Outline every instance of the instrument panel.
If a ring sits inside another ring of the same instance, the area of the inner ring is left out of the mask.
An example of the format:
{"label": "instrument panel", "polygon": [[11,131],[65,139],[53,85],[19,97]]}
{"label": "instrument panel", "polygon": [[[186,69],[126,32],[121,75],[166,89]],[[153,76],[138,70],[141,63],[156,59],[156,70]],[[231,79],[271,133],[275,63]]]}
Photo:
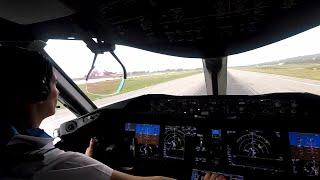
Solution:
{"label": "instrument panel", "polygon": [[[135,152],[138,158],[158,160],[165,159],[171,159],[183,161],[186,160],[191,160],[193,166],[192,179],[199,179],[205,170],[212,169],[237,169],[239,172],[244,171],[253,171],[274,174],[282,174],[291,173],[296,175],[313,176],[320,176],[319,172],[320,154],[320,134],[314,133],[287,132],[257,129],[235,129],[231,128],[223,129],[206,129],[189,126],[180,126],[164,125],[163,127],[155,124],[145,124],[125,123],[126,138],[132,139],[133,145],[136,145]],[[243,179],[243,176],[236,174],[230,174],[222,173],[231,179]]]}
{"label": "instrument panel", "polygon": [[[319,177],[320,155],[320,130],[314,126],[314,121],[320,114],[317,109],[320,99],[304,95],[290,95],[280,94],[265,96],[215,96],[193,97],[157,96],[148,95],[133,100],[120,109],[101,109],[96,112],[64,124],[60,129],[61,138],[70,143],[79,139],[72,138],[89,131],[90,137],[94,134],[102,143],[100,155],[97,159],[109,165],[127,169],[135,169],[127,173],[142,175],[149,175],[145,172],[192,180],[203,178],[204,174],[209,171],[224,174],[227,179],[256,179],[260,177]],[[112,138],[106,139],[111,134]],[[66,148],[64,150],[75,150]],[[107,131],[106,127],[111,127]]]}

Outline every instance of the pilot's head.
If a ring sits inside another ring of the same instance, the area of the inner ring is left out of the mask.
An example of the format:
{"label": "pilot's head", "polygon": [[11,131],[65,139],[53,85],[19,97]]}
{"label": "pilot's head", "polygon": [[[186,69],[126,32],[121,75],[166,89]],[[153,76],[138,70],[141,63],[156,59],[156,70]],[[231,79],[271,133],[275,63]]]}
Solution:
{"label": "pilot's head", "polygon": [[12,47],[0,46],[0,59],[1,63],[0,70],[0,80],[1,84],[0,89],[0,94],[2,101],[1,109],[2,119],[4,119],[12,125],[19,129],[38,127],[43,119],[54,114],[59,92],[56,87],[56,76],[54,75],[51,63],[43,56],[40,53],[17,47]]}

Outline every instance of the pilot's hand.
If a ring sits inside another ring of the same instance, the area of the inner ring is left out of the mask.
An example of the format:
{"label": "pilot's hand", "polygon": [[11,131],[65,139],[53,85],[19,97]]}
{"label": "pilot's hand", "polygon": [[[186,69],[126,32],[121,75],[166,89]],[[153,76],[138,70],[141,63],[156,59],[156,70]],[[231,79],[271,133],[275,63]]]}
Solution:
{"label": "pilot's hand", "polygon": [[94,152],[93,154],[94,150],[95,146],[96,146],[97,140],[95,138],[91,138],[89,144],[88,148],[86,149],[85,154],[86,155],[93,158]]}
{"label": "pilot's hand", "polygon": [[206,175],[204,176],[204,180],[226,180],[226,179],[223,175],[215,173],[210,172],[206,173]]}

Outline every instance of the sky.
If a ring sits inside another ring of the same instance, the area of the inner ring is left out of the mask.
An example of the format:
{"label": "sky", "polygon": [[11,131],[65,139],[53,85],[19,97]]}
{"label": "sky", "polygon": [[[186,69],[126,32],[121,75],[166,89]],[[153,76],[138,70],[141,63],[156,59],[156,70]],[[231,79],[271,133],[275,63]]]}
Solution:
{"label": "sky", "polygon": [[301,33],[291,37],[275,43],[253,50],[238,54],[229,56],[228,59],[228,67],[237,66],[242,66],[256,64],[273,61],[285,59],[293,57],[308,55],[320,53],[320,26],[314,28]]}
{"label": "sky", "polygon": [[[119,58],[126,68],[127,72],[140,71],[156,71],[170,69],[180,69],[178,68],[187,69],[202,68],[202,59],[188,58],[184,58],[165,55],[154,53],[147,51],[130,47],[123,46],[117,45],[116,48],[115,53]],[[86,46],[84,42],[76,40],[49,40],[45,49],[47,52],[66,73],[72,78],[84,77],[88,72],[91,66],[93,59],[94,55]],[[118,72],[122,71],[121,67],[116,61],[109,53],[105,53],[104,55],[99,55],[96,61],[96,69],[100,71],[104,71],[105,70],[113,72]]]}
{"label": "sky", "polygon": [[[228,56],[228,67],[256,64],[299,56],[314,54],[320,53],[320,26],[314,28],[289,38],[257,49],[234,55]],[[176,57],[154,53],[134,48],[117,45],[115,52],[124,65],[125,65],[128,72],[139,71],[156,71],[168,69],[176,69],[180,68],[185,69],[202,68],[202,59]],[[89,72],[94,55],[86,46],[84,42],[76,40],[49,40],[45,49],[48,53],[67,74],[72,78],[84,77]],[[96,64],[96,70],[102,71],[121,72],[121,67],[120,66],[109,53],[105,53],[104,55],[99,55]]]}

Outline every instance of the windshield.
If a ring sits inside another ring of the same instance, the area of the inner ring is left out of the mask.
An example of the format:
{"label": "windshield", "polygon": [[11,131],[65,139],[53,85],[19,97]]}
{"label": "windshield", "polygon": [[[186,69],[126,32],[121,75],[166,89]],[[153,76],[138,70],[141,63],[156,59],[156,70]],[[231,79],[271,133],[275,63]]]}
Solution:
{"label": "windshield", "polygon": [[320,26],[319,26],[289,38],[267,46],[243,53],[234,55],[228,57],[228,80],[227,95],[251,95],[284,92],[305,92],[320,95]]}
{"label": "windshield", "polygon": [[[115,52],[126,68],[128,73],[128,77],[122,90],[117,94],[113,94],[111,90],[116,90],[117,86],[113,86],[119,78],[123,76],[121,67],[108,52],[103,55],[99,55],[92,73],[88,77],[88,73],[91,67],[94,55],[86,46],[84,42],[76,40],[49,40],[45,49],[52,58],[94,103],[99,107],[127,99],[146,94],[192,95],[205,95],[207,94],[203,69],[203,64],[202,59],[193,59],[168,56],[124,46],[116,46]],[[244,53],[228,56],[227,81],[227,95],[252,95],[283,92],[305,92],[320,95],[320,27],[316,27],[300,34],[276,43],[250,51]],[[57,111],[56,115],[49,118],[41,124],[44,129],[52,135],[54,129],[59,127],[61,123],[75,118],[75,115],[65,108],[61,106]],[[101,89],[104,90],[110,88],[106,91],[110,95],[101,94]],[[101,74],[102,80],[95,79]],[[90,78],[86,82],[86,77]]]}
{"label": "windshield", "polygon": [[[187,58],[183,58],[164,55],[124,46],[117,45],[115,53],[119,58],[126,68],[127,72],[127,78],[123,87],[120,92],[116,93],[123,72],[121,67],[118,62],[114,59],[110,53],[106,53],[98,56],[93,69],[89,75],[88,74],[92,64],[94,55],[86,46],[84,42],[76,40],[49,40],[45,49],[52,58],[93,102],[99,107],[103,106],[131,98],[147,94],[189,95],[207,95],[206,90],[202,59]],[[85,80],[88,76],[88,81]]]}

